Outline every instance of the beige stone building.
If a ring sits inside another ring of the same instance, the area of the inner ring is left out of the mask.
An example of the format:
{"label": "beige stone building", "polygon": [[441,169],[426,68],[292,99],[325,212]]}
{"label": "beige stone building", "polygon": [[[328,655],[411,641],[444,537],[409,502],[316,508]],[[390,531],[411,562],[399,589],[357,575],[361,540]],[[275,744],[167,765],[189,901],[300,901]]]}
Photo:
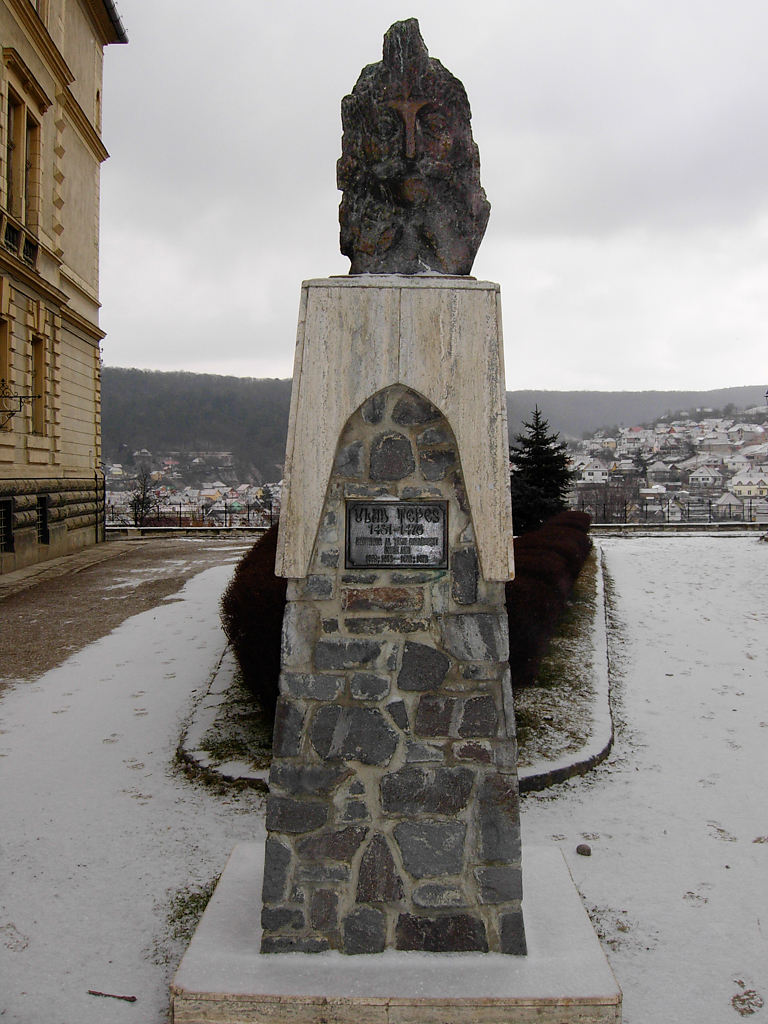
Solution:
{"label": "beige stone building", "polygon": [[100,347],[98,277],[100,164],[109,156],[101,140],[102,67],[105,45],[128,41],[112,0],[0,0],[0,423],[0,573],[66,553],[103,539],[104,488],[100,462]]}

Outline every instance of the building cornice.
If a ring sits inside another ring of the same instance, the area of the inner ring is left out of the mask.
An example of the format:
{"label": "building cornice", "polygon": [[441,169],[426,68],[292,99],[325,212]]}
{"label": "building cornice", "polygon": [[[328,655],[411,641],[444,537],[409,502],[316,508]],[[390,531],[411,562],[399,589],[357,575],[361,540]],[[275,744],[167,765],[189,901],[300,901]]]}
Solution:
{"label": "building cornice", "polygon": [[6,4],[12,11],[30,39],[37,48],[53,74],[64,86],[68,86],[75,81],[75,77],[38,15],[28,0],[5,0]]}
{"label": "building cornice", "polygon": [[119,15],[114,4],[113,0],[81,0],[83,7],[88,11],[94,24],[98,30],[103,44],[120,43],[128,43],[127,36]]}
{"label": "building cornice", "polygon": [[59,270],[61,278],[70,286],[76,289],[88,302],[92,303],[95,307],[100,308],[97,290],[91,286],[81,278],[70,268],[63,263]]}
{"label": "building cornice", "polygon": [[77,131],[99,161],[103,162],[110,157],[98,133],[69,89],[67,88],[60,94],[58,98],[64,110],[69,117]]}
{"label": "building cornice", "polygon": [[106,333],[95,324],[68,306],[61,308],[61,314],[62,320],[77,328],[83,334],[97,347],[102,340],[106,337]]}
{"label": "building cornice", "polygon": [[52,105],[52,101],[15,48],[5,46],[2,51],[3,62],[16,76],[24,89],[34,101],[42,115]]}
{"label": "building cornice", "polygon": [[50,302],[63,307],[68,303],[68,296],[28,266],[21,260],[0,246],[0,272],[5,274],[22,282]]}

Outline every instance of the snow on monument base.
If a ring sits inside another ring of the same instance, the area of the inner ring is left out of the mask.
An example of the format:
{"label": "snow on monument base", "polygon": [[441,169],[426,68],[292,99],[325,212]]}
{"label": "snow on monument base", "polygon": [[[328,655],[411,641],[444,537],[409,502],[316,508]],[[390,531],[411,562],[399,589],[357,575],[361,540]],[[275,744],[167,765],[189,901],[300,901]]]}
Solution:
{"label": "snow on monument base", "polygon": [[261,873],[264,860],[263,844],[252,842],[236,846],[172,983],[171,994],[174,1024],[311,1024],[523,1024],[621,1024],[621,992],[604,956],[560,852],[546,847],[523,848],[527,957],[477,953],[440,954],[387,951],[373,955],[347,956],[337,952],[260,954]]}

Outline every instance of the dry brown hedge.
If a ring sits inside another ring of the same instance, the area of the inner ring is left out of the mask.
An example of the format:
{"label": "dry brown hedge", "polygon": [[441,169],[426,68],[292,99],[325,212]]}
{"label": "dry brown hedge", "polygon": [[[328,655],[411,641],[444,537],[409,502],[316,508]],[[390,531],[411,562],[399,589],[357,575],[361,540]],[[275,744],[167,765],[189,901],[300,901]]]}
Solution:
{"label": "dry brown hedge", "polygon": [[287,581],[274,574],[278,526],[274,524],[254,545],[237,565],[234,574],[221,599],[220,610],[223,629],[232,646],[242,674],[243,682],[269,715],[273,717],[278,693],[282,624],[286,598]]}
{"label": "dry brown hedge", "polygon": [[534,684],[549,639],[554,634],[575,582],[591,548],[591,541],[588,535],[590,516],[580,512],[560,512],[539,528],[514,539],[516,577],[505,587],[510,641],[510,664],[513,688]]}

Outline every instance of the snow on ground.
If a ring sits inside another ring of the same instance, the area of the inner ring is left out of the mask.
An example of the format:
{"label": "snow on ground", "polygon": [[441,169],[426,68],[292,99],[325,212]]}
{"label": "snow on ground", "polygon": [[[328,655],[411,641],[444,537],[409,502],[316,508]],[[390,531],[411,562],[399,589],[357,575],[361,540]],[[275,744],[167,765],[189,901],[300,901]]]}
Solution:
{"label": "snow on ground", "polygon": [[[229,565],[201,572],[175,597],[134,618],[32,684],[19,684],[0,704],[0,1020],[25,1024],[120,1024],[124,1021],[157,1024],[165,1019],[171,967],[162,961],[181,952],[167,941],[168,894],[184,886],[207,883],[221,871],[236,840],[263,835],[262,798],[250,792],[218,795],[173,771],[172,762],[184,718],[190,712],[196,691],[202,692],[225,644],[218,620],[218,599],[232,571]],[[135,1004],[88,995],[88,989],[138,997]]]}
{"label": "snow on ground", "polygon": [[[657,537],[603,542],[617,613],[610,632],[619,722],[616,749],[606,762],[587,776],[524,799],[524,841],[561,846],[625,994],[625,1024],[721,1024],[756,1009],[756,1023],[768,1016],[768,933],[768,840],[768,804],[763,793],[768,770],[768,547],[753,538]],[[195,576],[179,595],[136,617],[31,684],[20,684],[0,701],[0,1019],[21,1024],[162,1024],[168,1005],[167,985],[180,945],[168,940],[169,895],[185,886],[206,883],[220,872],[235,841],[263,835],[262,799],[254,793],[217,793],[190,782],[171,766],[182,725],[223,649],[216,605],[232,568],[223,566]],[[88,989],[138,996],[135,1004],[89,996]],[[576,856],[575,845],[588,841],[592,857]]]}
{"label": "snow on ground", "polygon": [[[768,546],[752,538],[718,538],[698,536],[602,541],[619,621],[611,630],[610,645],[617,685],[618,739],[609,760],[587,776],[524,799],[523,834],[526,842],[554,841],[560,844],[624,993],[624,1024],[718,1024],[757,1012],[756,1021],[768,1018],[768,805],[764,785],[768,774]],[[576,844],[586,841],[592,846],[591,858],[575,855]]]}

